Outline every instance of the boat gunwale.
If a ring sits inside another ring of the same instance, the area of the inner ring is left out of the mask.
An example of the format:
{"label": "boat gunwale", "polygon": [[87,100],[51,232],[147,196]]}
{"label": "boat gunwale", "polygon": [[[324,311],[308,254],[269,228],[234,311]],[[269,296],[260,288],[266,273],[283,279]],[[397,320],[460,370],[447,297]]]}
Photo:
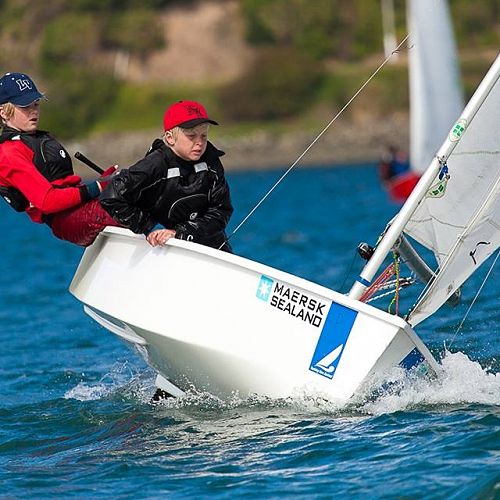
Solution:
{"label": "boat gunwale", "polygon": [[[222,251],[193,242],[170,238],[163,247],[154,247],[162,252],[170,247],[186,250],[191,253],[205,255],[217,261],[222,261],[277,280],[304,290],[347,307],[389,323],[404,330],[412,329],[411,325],[402,318],[384,311],[373,306],[351,298],[346,295],[309,280],[294,275],[287,272],[250,259],[242,256]],[[136,240],[146,242],[143,235],[136,234],[124,228],[108,226],[99,234],[98,238],[117,238],[129,241]]]}

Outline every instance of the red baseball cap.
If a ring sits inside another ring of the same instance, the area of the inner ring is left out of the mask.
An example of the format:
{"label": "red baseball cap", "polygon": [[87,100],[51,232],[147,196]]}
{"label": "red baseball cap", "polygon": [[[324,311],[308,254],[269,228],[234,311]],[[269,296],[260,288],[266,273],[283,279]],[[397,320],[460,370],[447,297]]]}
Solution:
{"label": "red baseball cap", "polygon": [[173,104],[165,110],[163,121],[165,131],[166,131],[178,126],[184,128],[192,128],[202,123],[210,123],[218,126],[217,122],[209,118],[205,108],[200,103],[193,101],[180,101]]}

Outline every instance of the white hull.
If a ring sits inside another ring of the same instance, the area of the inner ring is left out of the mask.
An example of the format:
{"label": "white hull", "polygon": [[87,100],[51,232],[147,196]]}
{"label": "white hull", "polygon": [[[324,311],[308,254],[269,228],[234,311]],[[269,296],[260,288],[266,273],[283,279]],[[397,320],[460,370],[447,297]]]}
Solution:
{"label": "white hull", "polygon": [[71,292],[85,305],[85,310],[104,327],[136,346],[148,364],[160,374],[156,385],[175,395],[180,395],[192,385],[222,398],[238,393],[242,397],[255,394],[277,398],[308,394],[320,394],[328,398],[345,402],[362,389],[371,377],[400,364],[408,367],[423,360],[432,372],[438,365],[428,350],[404,320],[316,284],[247,259],[188,242],[172,240],[165,246],[153,248],[141,237],[119,228],[107,228],[85,252],[70,287]]}

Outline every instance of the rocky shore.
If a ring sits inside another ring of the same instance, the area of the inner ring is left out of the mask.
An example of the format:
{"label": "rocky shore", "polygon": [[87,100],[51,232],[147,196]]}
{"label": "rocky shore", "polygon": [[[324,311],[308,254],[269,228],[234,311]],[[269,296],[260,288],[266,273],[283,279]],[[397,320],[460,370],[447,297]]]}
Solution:
{"label": "rocky shore", "polygon": [[[338,165],[377,162],[386,144],[394,143],[403,148],[408,149],[408,118],[403,115],[395,115],[385,120],[374,121],[366,120],[361,123],[355,123],[344,120],[340,120],[332,125],[310,148],[297,165],[305,166]],[[326,124],[322,124],[315,133],[289,133],[277,135],[261,131],[256,131],[245,136],[236,138],[217,134],[214,143],[225,152],[224,165],[227,171],[279,168],[286,168],[296,161],[312,143]],[[144,155],[150,144],[161,132],[153,130],[118,134],[102,134],[68,144],[68,149],[72,154],[76,151],[80,151],[98,164],[104,167],[117,164],[121,167],[128,167]],[[85,178],[93,175],[92,170],[75,160],[75,170]]]}

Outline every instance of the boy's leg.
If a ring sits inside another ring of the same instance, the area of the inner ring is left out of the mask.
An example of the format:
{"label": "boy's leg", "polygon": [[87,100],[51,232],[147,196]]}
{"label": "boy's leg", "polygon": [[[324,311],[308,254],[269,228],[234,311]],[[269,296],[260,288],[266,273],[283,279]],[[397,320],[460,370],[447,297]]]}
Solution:
{"label": "boy's leg", "polygon": [[53,215],[50,221],[50,226],[55,236],[63,240],[69,241],[75,244],[86,247],[93,243],[98,234],[107,226],[120,226],[101,206],[99,200],[95,199],[83,204]]}

